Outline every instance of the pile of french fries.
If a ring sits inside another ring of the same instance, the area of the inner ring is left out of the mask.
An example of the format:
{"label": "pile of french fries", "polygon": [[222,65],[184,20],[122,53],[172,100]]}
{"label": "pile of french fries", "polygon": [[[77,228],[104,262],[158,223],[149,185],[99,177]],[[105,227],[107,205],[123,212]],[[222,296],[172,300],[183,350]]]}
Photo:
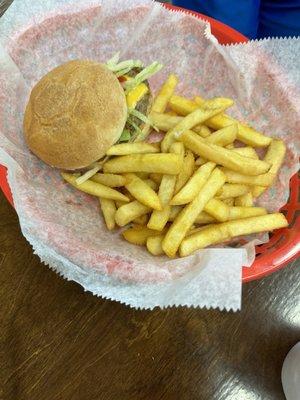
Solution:
{"label": "pile of french fries", "polygon": [[[191,100],[174,94],[179,79],[171,74],[163,85],[153,103],[150,118],[153,125],[165,134],[161,142],[152,144],[145,141],[140,142],[116,144],[108,150],[102,173],[89,174],[89,179],[80,182],[76,174],[62,173],[63,178],[76,188],[99,198],[100,205],[107,228],[112,231],[116,226],[126,227],[122,232],[124,239],[133,244],[145,246],[151,254],[156,256],[165,254],[172,258],[178,255],[182,257],[187,256],[198,250],[220,243],[227,242],[236,237],[283,228],[289,224],[282,213],[268,214],[266,209],[254,205],[256,199],[273,183],[284,160],[286,149],[283,141],[266,136],[225,114],[226,109],[233,105],[233,100],[226,98],[216,98],[205,100],[199,96]],[[256,148],[266,148],[266,153],[263,159],[259,159]]]}

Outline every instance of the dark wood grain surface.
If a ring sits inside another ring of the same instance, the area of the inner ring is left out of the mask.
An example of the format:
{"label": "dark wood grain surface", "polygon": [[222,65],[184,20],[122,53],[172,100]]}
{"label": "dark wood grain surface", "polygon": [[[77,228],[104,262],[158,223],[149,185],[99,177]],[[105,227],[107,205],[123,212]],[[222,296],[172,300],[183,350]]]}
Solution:
{"label": "dark wood grain surface", "polygon": [[[286,268],[262,280],[245,285],[243,292],[243,308],[241,312],[231,313],[184,308],[148,311],[136,311],[113,302],[103,300],[84,292],[79,285],[65,281],[41,263],[21,234],[16,213],[0,193],[0,400],[7,400],[213,400],[284,400],[280,378],[282,363],[287,352],[300,338],[300,295],[299,288],[300,274],[299,261],[294,262]],[[10,1],[0,2],[1,11]]]}
{"label": "dark wood grain surface", "polygon": [[148,311],[137,311],[113,302],[100,299],[84,292],[79,285],[65,281],[41,263],[21,234],[16,213],[0,193],[0,200],[0,356],[0,400],[7,400],[157,400],[181,399],[192,400],[284,400],[280,379],[281,366],[287,352],[300,338],[300,298],[299,291],[300,269],[297,262],[265,279],[245,285],[243,292],[243,308],[241,312],[231,313],[184,308]]}

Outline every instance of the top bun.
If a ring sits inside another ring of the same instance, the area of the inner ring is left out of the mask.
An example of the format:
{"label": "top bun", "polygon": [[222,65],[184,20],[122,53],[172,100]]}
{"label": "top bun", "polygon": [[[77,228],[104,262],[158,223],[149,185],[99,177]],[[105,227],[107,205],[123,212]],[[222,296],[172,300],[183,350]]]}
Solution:
{"label": "top bun", "polygon": [[105,66],[96,62],[76,60],[62,65],[51,71],[40,80],[33,89],[25,111],[24,124],[25,139],[31,151],[46,163],[52,166],[67,170],[73,170],[85,168],[104,156],[109,147],[117,142],[124,128],[127,117],[127,107],[125,93],[116,76]]}

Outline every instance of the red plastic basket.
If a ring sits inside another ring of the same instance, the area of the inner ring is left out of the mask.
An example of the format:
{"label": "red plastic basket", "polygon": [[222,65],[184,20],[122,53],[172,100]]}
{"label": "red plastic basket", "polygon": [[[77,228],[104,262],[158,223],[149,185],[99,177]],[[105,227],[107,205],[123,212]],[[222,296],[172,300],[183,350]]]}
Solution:
{"label": "red plastic basket", "polygon": [[[298,256],[300,252],[300,201],[299,176],[295,175],[290,182],[290,197],[288,203],[280,210],[286,215],[290,227],[274,231],[268,243],[256,247],[256,260],[250,268],[243,268],[243,282],[247,282],[252,280],[261,278],[283,267]],[[166,8],[188,13],[200,19],[210,22],[212,32],[221,44],[241,43],[249,41],[246,37],[228,26],[222,23],[204,15],[178,7],[173,6],[169,4],[165,4]],[[11,192],[6,178],[7,172],[6,168],[0,165],[0,187],[13,207],[13,202]]]}

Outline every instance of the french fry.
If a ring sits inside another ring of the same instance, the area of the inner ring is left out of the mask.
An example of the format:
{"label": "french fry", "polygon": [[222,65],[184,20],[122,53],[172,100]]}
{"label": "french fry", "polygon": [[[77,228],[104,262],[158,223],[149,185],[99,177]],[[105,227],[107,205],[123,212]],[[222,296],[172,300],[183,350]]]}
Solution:
{"label": "french fry", "polygon": [[[229,125],[228,127],[221,129],[213,133],[206,139],[206,143],[214,144],[222,147],[226,147],[227,149],[228,143],[232,143],[236,138],[237,128],[237,124],[232,124],[234,125]],[[199,157],[196,162],[196,165],[202,165],[208,161],[204,157]]]}
{"label": "french fry", "polygon": [[229,217],[229,206],[227,205],[223,202],[219,200],[214,198],[209,201],[204,208],[204,211],[210,215],[218,221],[223,222],[227,221]]}
{"label": "french fry", "polygon": [[113,187],[120,187],[124,186],[126,182],[125,178],[121,175],[111,174],[105,174],[97,173],[90,179],[94,182],[102,184],[106,186]]}
{"label": "french fry", "polygon": [[[250,127],[246,125],[239,122],[233,118],[225,114],[219,114],[209,119],[206,123],[210,128],[217,130],[225,127],[234,123],[238,123],[238,130],[237,139],[250,146],[257,147],[267,147],[270,143],[272,139],[264,135]],[[194,100],[199,106],[203,105],[203,99],[199,98]],[[178,113],[184,115],[186,114]]]}
{"label": "french fry", "polygon": [[228,183],[249,185],[250,186],[270,186],[273,181],[275,177],[275,175],[270,172],[263,174],[255,176],[251,176],[242,174],[239,173],[225,168],[221,168],[221,169],[224,173],[226,176],[226,180]]}
{"label": "french fry", "polygon": [[129,198],[124,195],[116,190],[98,183],[88,180],[81,184],[80,185],[76,184],[76,178],[71,174],[62,172],[61,174],[64,179],[70,184],[77,189],[84,192],[97,197],[109,199],[114,200],[118,200],[122,201],[129,202]]}
{"label": "french fry", "polygon": [[189,114],[178,124],[173,128],[168,131],[165,136],[161,143],[161,148],[163,152],[167,152],[172,144],[181,134],[187,130],[192,128],[195,126],[204,122],[209,118],[224,111],[224,107],[212,108],[202,108],[197,109],[190,114]]}
{"label": "french fry", "polygon": [[115,218],[116,223],[121,227],[126,225],[131,222],[137,218],[146,214],[150,212],[151,210],[150,208],[140,203],[136,200],[122,206],[116,211]]}
{"label": "french fry", "polygon": [[171,209],[168,221],[169,221],[173,222],[177,216],[183,208],[183,206],[172,206]]}
{"label": "french fry", "polygon": [[216,223],[215,217],[214,219],[211,215],[210,215],[204,211],[203,211],[201,212],[200,212],[195,221],[196,224],[207,224]]}
{"label": "french fry", "polygon": [[152,112],[150,116],[151,121],[153,125],[161,131],[166,132],[173,128],[184,119],[182,118],[184,117],[180,116],[172,115],[160,113]]}
{"label": "french fry", "polygon": [[109,148],[106,154],[109,156],[118,156],[136,154],[137,154],[159,153],[160,149],[158,145],[144,142],[139,142],[137,143],[123,143],[117,144]]}
{"label": "french fry", "polygon": [[145,205],[156,210],[161,210],[162,208],[159,198],[155,191],[149,186],[141,179],[134,174],[126,174],[125,177],[127,182],[125,186],[128,191],[133,195],[135,199],[139,201],[140,203]]}
{"label": "french fry", "polygon": [[115,201],[115,206],[116,204],[117,209],[124,205],[128,203],[129,202],[119,201]]}
{"label": "french fry", "polygon": [[251,217],[263,215],[267,214],[267,212],[265,208],[261,207],[245,207],[236,206],[232,207],[229,207],[229,211],[228,220],[233,220]]}
{"label": "french fry", "polygon": [[148,221],[148,215],[146,214],[144,215],[139,217],[133,220],[133,224],[134,223],[138,225],[146,226]]}
{"label": "french fry", "polygon": [[205,125],[198,125],[194,127],[193,126],[193,131],[199,134],[201,137],[205,138],[210,136],[211,134],[211,130]]}
{"label": "french fry", "polygon": [[105,173],[117,173],[140,172],[155,173],[175,175],[179,174],[182,167],[183,161],[181,156],[176,154],[164,154],[161,153],[157,154],[136,154],[123,156],[119,156],[109,160],[105,163],[103,169]]}
{"label": "french fry", "polygon": [[174,196],[170,202],[171,205],[183,205],[191,202],[198,194],[204,185],[211,174],[216,165],[215,163],[209,162],[201,166],[196,171],[183,188]]}
{"label": "french fry", "polygon": [[165,254],[162,248],[162,243],[164,236],[165,235],[159,235],[157,236],[152,236],[147,238],[147,240],[146,245],[148,250],[152,255],[157,256]]}
{"label": "french fry", "polygon": [[184,239],[181,244],[180,249],[180,256],[183,257],[190,255],[195,251],[230,239],[236,237],[243,235],[247,235],[261,232],[270,231],[288,226],[288,223],[283,214],[279,213],[265,215],[230,221],[208,227]]}
{"label": "french fry", "polygon": [[205,143],[204,139],[203,139],[193,132],[189,130],[183,133],[178,139],[183,142],[186,147],[192,150],[196,154],[216,163],[221,165],[227,168],[237,172],[242,173],[249,175],[259,175],[264,173],[268,171],[271,165],[267,162],[246,157],[244,157],[232,151],[216,145],[212,144]]}
{"label": "french fry", "polygon": [[253,205],[253,196],[251,192],[250,192],[235,198],[234,204],[235,206],[246,207],[252,207]]}
{"label": "french fry", "polygon": [[182,241],[195,222],[199,214],[204,208],[208,201],[214,197],[217,192],[223,185],[225,181],[225,176],[217,167],[211,174],[204,186],[195,199],[182,210],[169,229],[163,241],[162,246],[165,253],[170,257],[174,257]]}
{"label": "french fry", "polygon": [[116,206],[113,200],[101,198],[99,198],[99,201],[103,216],[108,230],[113,230],[115,227],[115,220]]}
{"label": "french fry", "polygon": [[[177,95],[173,95],[169,101],[169,105],[172,110],[174,111],[179,115],[185,116],[191,113],[197,109],[198,107],[199,109],[199,104],[189,99]],[[203,101],[201,105],[205,102]]]}
{"label": "french fry", "polygon": [[225,109],[231,107],[233,104],[233,100],[226,98],[215,98],[208,100],[202,101],[201,105],[191,100],[185,98],[181,96],[173,95],[170,100],[169,103],[170,108],[178,114],[184,116],[188,115],[200,107],[207,108],[215,109],[217,108],[221,108]]}
{"label": "french fry", "polygon": [[[161,231],[163,230],[167,223],[170,215],[171,210],[170,201],[174,193],[176,181],[176,176],[168,175],[164,175],[161,182],[159,189],[158,196],[160,200],[162,207],[161,211],[154,210],[151,215],[150,219],[147,225],[150,229]],[[180,154],[183,159],[182,148],[179,143],[172,143],[170,150]]]}
{"label": "french fry", "polygon": [[161,183],[162,177],[164,175],[156,173],[153,173],[149,175],[149,178],[159,185]]}
{"label": "french fry", "polygon": [[225,198],[227,199],[222,199],[222,202],[226,204],[231,207],[234,206],[235,202],[235,198]]}
{"label": "french fry", "polygon": [[259,158],[254,148],[250,147],[242,147],[238,148],[234,148],[231,150],[245,157],[247,157],[255,159],[259,159]]}
{"label": "french fry", "polygon": [[226,183],[222,187],[217,194],[218,199],[223,200],[229,198],[237,197],[245,194],[249,192],[250,190],[249,186],[241,184],[232,184]]}
{"label": "french fry", "polygon": [[175,74],[171,74],[162,86],[158,94],[154,100],[152,107],[151,112],[163,113],[166,109],[169,101],[173,94],[178,83],[178,78]]}
{"label": "french fry", "polygon": [[183,165],[182,169],[179,174],[176,181],[175,189],[174,193],[177,193],[187,182],[192,175],[194,171],[194,167],[195,161],[193,153],[191,151],[187,151],[187,153],[184,159]]}
{"label": "french fry", "polygon": [[252,192],[253,198],[257,198],[262,194],[264,193],[267,188],[264,186],[254,186],[251,191]]}
{"label": "french fry", "polygon": [[140,226],[135,226],[133,227],[128,229],[122,232],[122,235],[126,241],[136,245],[145,245],[149,237],[153,237],[158,234],[157,232],[147,228],[148,227]]}
{"label": "french fry", "polygon": [[229,143],[226,147],[225,145],[226,148],[231,150],[235,148],[233,143],[230,144]]}
{"label": "french fry", "polygon": [[[282,140],[274,139],[271,143],[263,160],[271,164],[271,168],[270,168],[269,172],[271,179],[269,186],[273,183],[284,160],[286,152],[286,148],[285,144]],[[255,198],[261,195],[266,189],[261,185],[252,189],[252,193]]]}
{"label": "french fry", "polygon": [[[184,118],[185,117],[180,116],[167,114],[157,113],[153,113],[152,112],[150,117],[152,122],[155,127],[161,131],[166,132],[173,128],[181,122]],[[204,138],[208,137],[211,133],[210,129],[204,125],[199,124],[192,129],[202,137]]]}
{"label": "french fry", "polygon": [[236,139],[238,130],[238,125],[236,124],[232,124],[211,134],[206,140],[207,143],[214,144],[219,146],[224,147],[229,144],[233,143]]}
{"label": "french fry", "polygon": [[146,179],[143,181],[155,191],[155,192],[158,191],[159,185],[158,183],[157,183],[153,180],[149,178],[150,179]]}

